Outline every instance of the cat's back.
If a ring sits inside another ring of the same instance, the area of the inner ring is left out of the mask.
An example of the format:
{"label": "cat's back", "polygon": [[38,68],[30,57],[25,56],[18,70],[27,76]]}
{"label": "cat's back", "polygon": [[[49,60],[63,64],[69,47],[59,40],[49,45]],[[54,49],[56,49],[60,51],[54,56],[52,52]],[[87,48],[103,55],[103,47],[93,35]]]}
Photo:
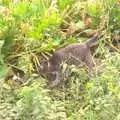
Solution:
{"label": "cat's back", "polygon": [[83,58],[84,56],[84,52],[85,54],[86,48],[87,48],[85,44],[75,43],[70,45],[69,45],[56,51],[55,52],[52,57],[51,60],[51,62],[55,64],[56,63],[58,63],[65,60],[70,59],[70,55],[71,56],[79,58]]}
{"label": "cat's back", "polygon": [[75,43],[73,44],[71,44],[67,46],[56,51],[55,54],[57,54],[68,53],[78,49],[81,50],[79,49],[83,49],[87,46],[85,44]]}
{"label": "cat's back", "polygon": [[87,48],[86,44],[75,43],[70,45],[69,45],[56,51],[54,54],[56,56],[66,56],[70,54],[76,55],[80,54],[78,55],[83,54],[84,54]]}

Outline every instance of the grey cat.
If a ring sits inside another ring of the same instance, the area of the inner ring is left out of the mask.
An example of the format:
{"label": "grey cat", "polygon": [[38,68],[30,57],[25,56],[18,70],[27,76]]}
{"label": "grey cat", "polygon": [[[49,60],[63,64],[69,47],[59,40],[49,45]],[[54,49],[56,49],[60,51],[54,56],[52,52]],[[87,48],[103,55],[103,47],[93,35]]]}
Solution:
{"label": "grey cat", "polygon": [[88,68],[88,72],[91,73],[92,70],[95,65],[93,58],[91,54],[90,48],[94,45],[95,45],[98,37],[98,34],[95,34],[92,38],[85,43],[82,44],[78,43],[73,44],[69,45],[64,48],[58,50],[54,52],[54,53],[50,59],[45,61],[42,61],[39,68],[40,69],[40,73],[46,75],[47,75],[48,79],[52,81],[52,82],[51,86],[53,87],[58,85],[62,79],[62,75],[61,64],[64,62],[68,64],[68,65],[72,65],[72,64],[76,66],[80,66],[78,65],[85,63]]}

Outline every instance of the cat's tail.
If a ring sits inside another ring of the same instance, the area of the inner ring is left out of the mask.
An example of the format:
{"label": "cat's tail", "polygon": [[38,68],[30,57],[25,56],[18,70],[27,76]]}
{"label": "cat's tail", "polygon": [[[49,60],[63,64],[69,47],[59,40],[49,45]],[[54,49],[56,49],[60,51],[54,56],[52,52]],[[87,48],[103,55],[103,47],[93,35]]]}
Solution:
{"label": "cat's tail", "polygon": [[98,44],[98,39],[104,35],[97,32],[96,34],[85,43],[87,46],[91,47],[97,44]]}

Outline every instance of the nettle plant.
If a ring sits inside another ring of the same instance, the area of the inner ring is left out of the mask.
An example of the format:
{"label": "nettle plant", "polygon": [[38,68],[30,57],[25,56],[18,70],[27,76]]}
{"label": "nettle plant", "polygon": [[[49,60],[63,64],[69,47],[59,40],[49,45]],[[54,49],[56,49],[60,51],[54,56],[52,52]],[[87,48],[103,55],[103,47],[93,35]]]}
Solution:
{"label": "nettle plant", "polygon": [[[59,39],[56,38],[56,32],[60,25],[62,21],[62,17],[61,17],[59,12],[56,7],[57,3],[53,3],[53,1],[49,0],[36,0],[34,1],[20,1],[16,3],[11,3],[13,2],[8,1],[8,5],[6,2],[6,7],[4,7],[5,11],[4,9],[5,14],[0,14],[1,19],[0,20],[0,27],[1,25],[0,31],[1,35],[0,33],[1,40],[5,41],[4,42],[2,48],[1,46],[2,51],[2,55],[3,53],[6,59],[7,57],[6,61],[9,60],[13,59],[19,56],[20,60],[18,59],[18,65],[21,69],[22,66],[24,66],[23,72],[26,68],[27,72],[28,70],[31,65],[31,61],[30,57],[33,52],[38,52],[45,51],[43,50],[49,51],[53,50],[55,46],[59,44]],[[19,62],[23,59],[24,62]]]}
{"label": "nettle plant", "polygon": [[100,69],[102,69],[100,73],[96,76],[97,77],[92,79],[95,81],[89,82],[86,85],[86,102],[88,102],[88,107],[85,116],[89,118],[97,119],[98,120],[105,119],[109,120],[110,119],[118,119],[119,117],[120,104],[119,106],[120,98],[120,93],[119,88],[120,90],[119,77],[120,79],[119,68],[120,66],[119,61],[120,55],[117,53],[113,53],[115,54],[110,54],[106,56],[106,60],[102,60],[104,61],[100,64],[104,64],[103,65]]}
{"label": "nettle plant", "polygon": [[88,0],[86,3],[86,12],[88,15],[88,16],[92,18],[92,24],[93,26],[97,26],[100,23],[104,23],[105,21],[105,26],[103,24],[103,27],[106,27],[110,30],[120,29],[119,28],[119,23],[120,19],[119,12],[120,14],[119,6],[120,8],[119,1],[113,0],[101,0],[103,1],[99,0],[94,1],[92,0]]}
{"label": "nettle plant", "polygon": [[66,115],[64,111],[65,108],[60,106],[63,104],[63,103],[59,101],[52,101],[48,94],[49,92],[48,90],[44,88],[45,83],[44,82],[41,77],[41,79],[40,81],[38,80],[32,81],[32,83],[28,86],[23,87],[20,89],[18,97],[19,97],[19,100],[17,101],[15,109],[17,113],[16,118],[17,119],[27,120],[31,119],[40,120],[45,120],[62,119],[66,119]]}

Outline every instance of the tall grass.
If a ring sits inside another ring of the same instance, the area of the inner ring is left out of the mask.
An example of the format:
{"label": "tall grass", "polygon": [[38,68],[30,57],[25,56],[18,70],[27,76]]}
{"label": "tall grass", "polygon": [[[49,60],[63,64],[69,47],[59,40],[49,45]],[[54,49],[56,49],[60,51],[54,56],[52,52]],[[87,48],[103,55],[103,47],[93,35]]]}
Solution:
{"label": "tall grass", "polygon": [[[115,46],[116,41],[111,35],[115,30],[119,31],[120,25],[120,12],[119,8],[120,6],[119,1],[115,0],[95,0],[97,1],[89,0],[84,1],[74,0],[30,0],[19,0],[15,1],[3,0],[0,5],[0,81],[1,85],[0,92],[0,119],[11,120],[19,119],[23,120],[60,120],[119,120],[120,118],[120,61],[120,52],[119,47]],[[68,66],[68,71],[65,68],[64,72],[70,72],[70,76],[64,78],[63,82],[58,87],[51,89],[49,87],[46,80],[33,72],[35,69],[33,62],[38,65],[43,55],[46,59],[51,53],[57,49],[72,43],[85,41],[96,29],[101,29],[104,33],[103,37],[99,40],[99,44],[94,53],[96,64],[96,69],[93,73],[91,80],[89,80],[86,68],[77,68],[73,66]],[[18,81],[21,81],[21,85]]]}

